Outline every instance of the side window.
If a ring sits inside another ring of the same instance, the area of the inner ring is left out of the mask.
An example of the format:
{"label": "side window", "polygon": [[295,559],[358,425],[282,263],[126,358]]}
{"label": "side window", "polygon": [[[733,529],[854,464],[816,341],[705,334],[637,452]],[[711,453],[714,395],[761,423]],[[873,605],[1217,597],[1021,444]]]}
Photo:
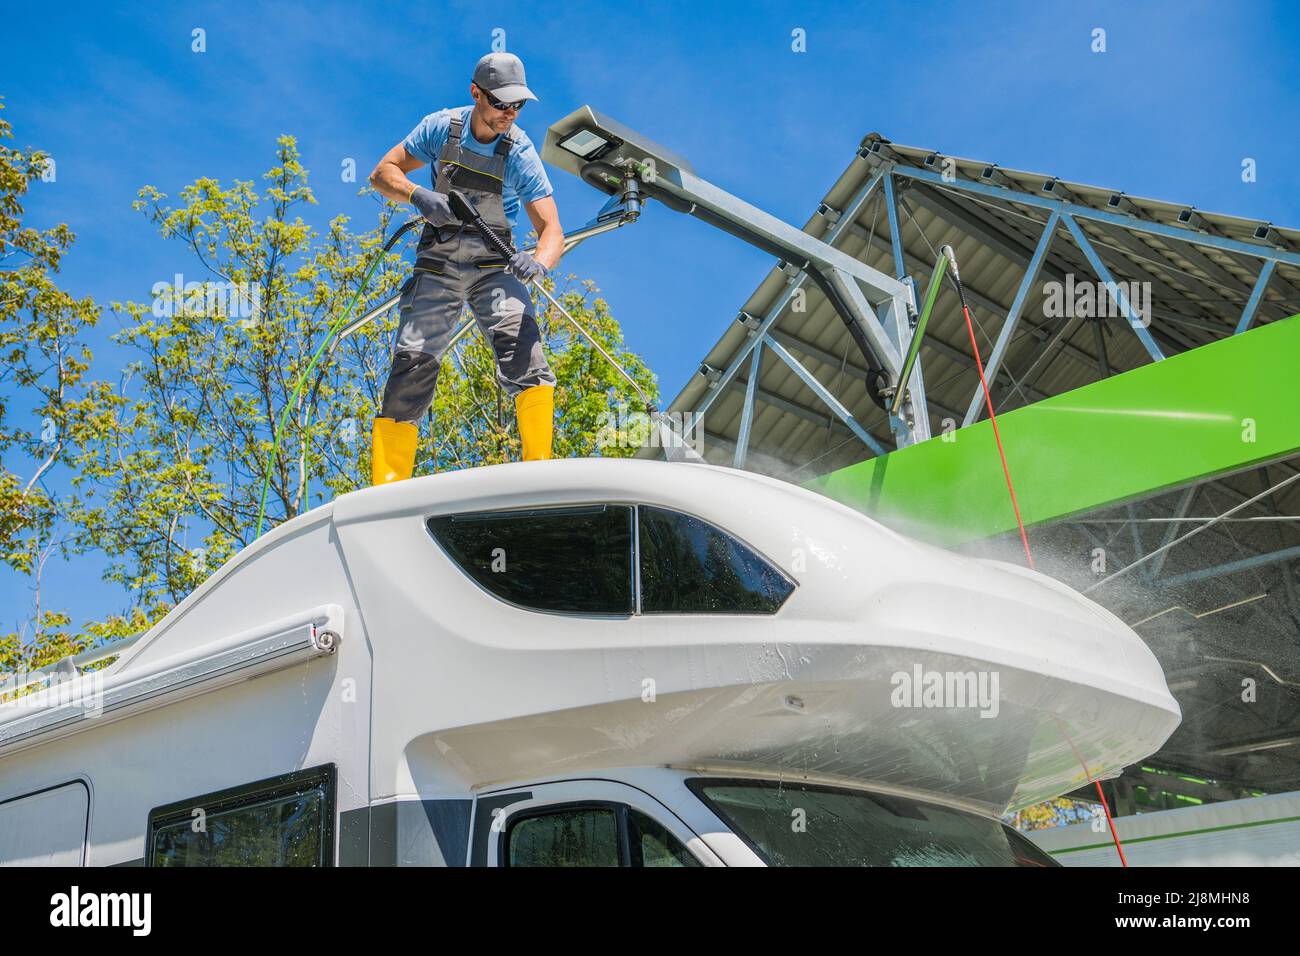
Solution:
{"label": "side window", "polygon": [[623,804],[598,804],[549,808],[513,820],[507,829],[502,856],[504,865],[519,867],[692,867],[701,865],[677,838],[648,816]]}
{"label": "side window", "polygon": [[689,515],[643,505],[638,510],[641,599],[641,613],[735,613],[756,614],[777,612],[795,586],[783,573],[744,544],[711,524]]}
{"label": "side window", "polygon": [[518,867],[617,867],[621,865],[621,858],[617,819],[613,808],[590,807],[561,810],[525,817],[511,825],[508,835],[508,865]]}
{"label": "side window", "polygon": [[160,807],[150,813],[147,865],[163,867],[229,866],[332,866],[333,862],[335,767],[328,765]]}
{"label": "side window", "polygon": [[83,781],[76,781],[0,802],[0,867],[17,866],[84,866],[90,798],[89,789]]}
{"label": "side window", "polygon": [[634,866],[651,867],[693,867],[702,865],[689,852],[684,845],[656,821],[634,809],[627,808],[627,820],[629,839],[629,849]]}
{"label": "side window", "polygon": [[501,599],[530,609],[556,612],[630,614],[634,611],[632,572],[632,508],[615,504],[582,506],[438,516],[428,520],[429,531],[448,554],[474,581]]}

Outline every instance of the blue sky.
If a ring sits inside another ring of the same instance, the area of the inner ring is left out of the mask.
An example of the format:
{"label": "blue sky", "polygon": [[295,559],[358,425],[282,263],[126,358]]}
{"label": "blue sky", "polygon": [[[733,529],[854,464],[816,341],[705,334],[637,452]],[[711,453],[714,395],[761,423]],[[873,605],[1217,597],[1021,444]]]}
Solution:
{"label": "blue sky", "polygon": [[[25,202],[27,225],[71,224],[79,238],[60,278],[64,288],[99,301],[145,300],[152,285],[192,268],[184,249],[159,237],[130,204],[145,183],[172,195],[197,177],[258,179],[271,163],[276,136],[296,135],[319,203],[309,215],[317,226],[343,211],[368,228],[375,206],[339,177],[344,159],[354,158],[360,178],[429,111],[468,102],[468,75],[498,29],[527,66],[530,85],[542,100],[525,108],[520,125],[540,144],[547,124],[586,102],[690,159],[699,175],[791,222],[802,223],[850,161],[860,137],[874,129],[895,141],[1225,212],[1299,226],[1300,88],[1288,81],[1300,28],[1300,13],[1288,3],[1126,2],[1102,3],[637,3],[617,13],[610,3],[516,4],[198,3],[16,6],[6,11],[0,88],[18,145],[42,147],[57,161],[57,181],[36,186]],[[695,221],[653,205],[637,225],[586,244],[565,259],[565,269],[596,281],[633,348],[657,371],[665,400],[676,394],[772,263],[766,256]],[[78,620],[100,617],[127,604],[89,563],[50,571],[44,605],[68,608]],[[571,228],[589,220],[603,198],[569,174],[551,171],[563,222]],[[0,629],[25,619],[31,599],[27,580],[0,570]],[[1258,181],[1241,182],[1242,158],[1257,160]],[[1106,29],[1107,52],[1090,51],[1092,30]],[[205,29],[207,52],[191,52],[191,30]],[[792,52],[791,31],[806,31],[806,53]]]}

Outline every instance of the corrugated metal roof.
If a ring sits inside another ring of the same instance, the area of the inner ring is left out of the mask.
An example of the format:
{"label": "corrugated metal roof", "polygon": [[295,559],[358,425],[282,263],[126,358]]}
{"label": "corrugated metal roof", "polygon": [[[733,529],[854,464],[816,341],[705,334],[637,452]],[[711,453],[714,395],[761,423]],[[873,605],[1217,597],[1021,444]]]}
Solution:
{"label": "corrugated metal roof", "polygon": [[[1006,197],[978,195],[937,184],[895,175],[906,269],[922,292],[941,245],[954,246],[975,319],[980,350],[986,361],[1049,213],[1014,201],[1017,196],[1060,196],[1081,206],[1226,237],[1261,248],[1296,252],[1300,231],[1094,186],[895,144],[872,132],[862,140],[863,148],[823,198],[826,208],[843,209],[884,160],[903,167],[952,172],[959,179],[1004,187]],[[1167,356],[1231,334],[1262,266],[1261,259],[1079,217],[1077,222],[1117,280],[1150,282],[1152,300],[1151,332]],[[1065,391],[1150,361],[1148,353],[1123,319],[1059,321],[1044,314],[1044,285],[1072,274],[1076,281],[1095,281],[1095,273],[1064,227],[1059,227],[993,391],[999,411]],[[778,357],[767,351],[762,361],[747,467],[800,481],[868,457],[870,453]],[[885,416],[867,394],[865,359],[852,342],[840,318],[812,283],[806,284],[804,313],[785,310],[774,326],[774,334],[888,449],[893,443]],[[933,432],[961,421],[979,383],[956,293],[945,283],[921,350]],[[879,188],[833,246],[886,273],[894,273],[889,225]],[[739,428],[749,364],[745,365],[704,417],[705,455],[711,462],[730,463]],[[1277,267],[1255,319],[1258,324],[1300,312],[1300,267],[1283,263]],[[792,279],[775,266],[737,311],[764,316]],[[743,345],[749,331],[734,321],[701,360],[711,368],[726,369]],[[707,378],[696,374],[671,404],[669,411],[692,412],[709,392]],[[802,229],[821,239],[833,223],[815,212]],[[1049,354],[1039,356],[1044,343],[1063,331]]]}

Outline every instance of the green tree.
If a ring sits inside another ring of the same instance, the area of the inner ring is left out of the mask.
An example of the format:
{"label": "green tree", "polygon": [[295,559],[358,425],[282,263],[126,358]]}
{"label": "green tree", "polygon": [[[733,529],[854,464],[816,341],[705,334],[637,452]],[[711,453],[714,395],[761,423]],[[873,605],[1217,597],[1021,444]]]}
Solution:
{"label": "green tree", "polygon": [[97,410],[112,399],[107,388],[86,378],[93,357],[83,338],[99,319],[99,309],[89,297],[79,299],[57,286],[56,275],[76,236],[65,223],[43,230],[23,225],[23,199],[35,181],[53,176],[48,157],[36,149],[17,149],[4,142],[13,138],[10,124],[0,117],[0,560],[14,572],[34,579],[35,603],[29,620],[19,630],[0,636],[0,668],[35,667],[83,647],[87,639],[68,634],[66,614],[42,607],[40,581],[47,561],[65,555],[73,528],[66,519],[68,503],[56,489],[64,486]]}
{"label": "green tree", "polygon": [[[0,467],[0,555],[11,568],[28,574],[34,570],[42,541],[47,541],[59,515],[58,503],[43,483],[57,467],[68,464],[81,433],[82,417],[94,400],[93,388],[84,377],[92,356],[80,339],[98,321],[99,311],[90,298],[78,299],[57,287],[54,276],[76,236],[65,224],[44,231],[22,225],[22,198],[46,168],[47,157],[39,151],[13,149],[3,141],[13,137],[9,123],[0,117],[0,390],[0,453],[5,464]],[[22,476],[9,469],[18,461],[32,466]]]}

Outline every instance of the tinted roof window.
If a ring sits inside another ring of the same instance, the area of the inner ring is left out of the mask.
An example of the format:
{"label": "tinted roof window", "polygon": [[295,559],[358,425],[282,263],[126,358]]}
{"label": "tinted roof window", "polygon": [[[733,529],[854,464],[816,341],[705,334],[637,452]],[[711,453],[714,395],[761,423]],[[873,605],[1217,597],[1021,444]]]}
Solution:
{"label": "tinted roof window", "polygon": [[638,509],[642,613],[775,613],[795,587],[783,573],[743,543],[713,525],[692,516],[655,507],[642,506]]}
{"label": "tinted roof window", "polygon": [[450,556],[474,580],[497,597],[527,608],[554,612],[630,614],[634,610],[632,574],[632,508],[624,505],[588,505],[441,516],[429,519],[428,528]]}

